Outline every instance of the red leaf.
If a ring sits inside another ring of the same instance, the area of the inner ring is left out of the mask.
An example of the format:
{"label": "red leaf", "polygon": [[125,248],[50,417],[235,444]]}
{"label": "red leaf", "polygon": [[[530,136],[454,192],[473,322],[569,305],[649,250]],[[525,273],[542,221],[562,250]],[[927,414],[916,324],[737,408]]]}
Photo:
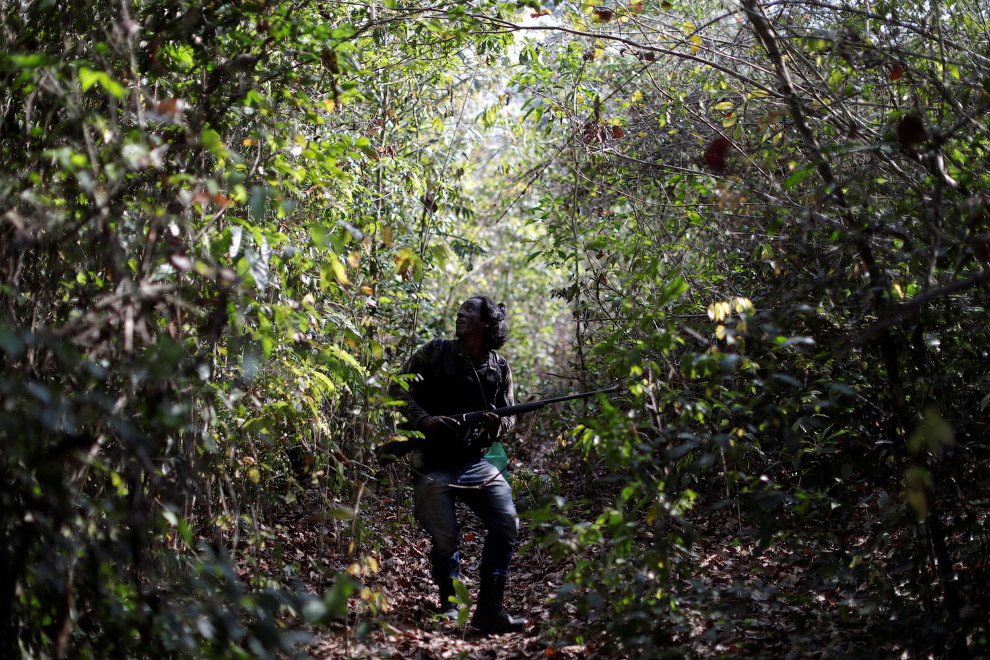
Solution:
{"label": "red leaf", "polygon": [[624,130],[618,126],[613,126],[612,131],[612,135],[613,139],[621,139],[625,134]]}
{"label": "red leaf", "polygon": [[892,71],[891,76],[891,81],[896,81],[903,76],[904,72],[902,68],[899,64],[895,64]]}
{"label": "red leaf", "polygon": [[597,22],[606,23],[612,20],[613,15],[613,11],[606,7],[596,7],[593,11],[593,17]]}
{"label": "red leaf", "polygon": [[724,173],[726,168],[726,157],[731,143],[726,137],[718,137],[709,145],[704,154],[704,160],[706,165],[714,172],[720,174]]}

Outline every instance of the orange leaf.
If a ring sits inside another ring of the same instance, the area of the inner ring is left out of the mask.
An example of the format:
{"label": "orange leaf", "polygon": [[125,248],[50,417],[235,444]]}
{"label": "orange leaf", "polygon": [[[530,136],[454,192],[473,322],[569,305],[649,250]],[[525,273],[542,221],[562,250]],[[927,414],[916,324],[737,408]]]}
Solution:
{"label": "orange leaf", "polygon": [[538,18],[544,16],[551,15],[551,12],[548,10],[539,10],[541,11],[531,13],[531,18]]}
{"label": "orange leaf", "polygon": [[617,126],[613,126],[612,131],[612,135],[613,139],[620,139],[625,136],[625,131],[621,127]]}
{"label": "orange leaf", "polygon": [[185,104],[184,100],[177,98],[170,98],[158,104],[155,110],[158,114],[175,123],[181,123],[182,119],[182,115],[185,108]]}
{"label": "orange leaf", "polygon": [[895,64],[892,71],[891,76],[891,81],[896,81],[902,77],[904,72],[902,68],[899,64]]}

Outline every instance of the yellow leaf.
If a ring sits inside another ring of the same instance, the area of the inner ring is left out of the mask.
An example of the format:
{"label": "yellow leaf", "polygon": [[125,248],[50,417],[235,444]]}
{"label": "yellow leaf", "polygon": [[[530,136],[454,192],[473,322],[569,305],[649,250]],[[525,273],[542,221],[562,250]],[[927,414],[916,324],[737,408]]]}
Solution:
{"label": "yellow leaf", "polygon": [[735,107],[734,103],[730,101],[724,101],[715,105],[714,108],[716,110],[730,110]]}
{"label": "yellow leaf", "polygon": [[736,297],[733,301],[735,309],[737,313],[743,313],[741,312],[752,310],[754,306],[751,300],[745,297]]}
{"label": "yellow leaf", "polygon": [[348,256],[347,262],[350,267],[355,269],[359,267],[360,263],[360,253],[355,251],[356,252],[351,252]]}
{"label": "yellow leaf", "polygon": [[260,472],[257,468],[253,468],[248,471],[248,476],[253,483],[258,484],[261,477]]}
{"label": "yellow leaf", "polygon": [[693,35],[690,39],[692,43],[691,49],[691,53],[694,54],[699,51],[702,44],[702,38],[698,35]]}
{"label": "yellow leaf", "polygon": [[712,303],[708,308],[708,315],[711,320],[720,323],[726,319],[731,311],[731,307],[729,301],[719,301],[721,302]]}
{"label": "yellow leaf", "polygon": [[335,254],[331,254],[331,269],[337,282],[343,286],[349,286],[350,282],[345,268]]}
{"label": "yellow leaf", "polygon": [[738,115],[735,111],[730,113],[722,120],[722,124],[724,128],[728,128],[732,126],[737,123]]}
{"label": "yellow leaf", "polygon": [[253,146],[257,144],[257,141],[253,139],[247,138],[245,140],[244,138],[243,143],[242,143],[244,147],[249,147]]}

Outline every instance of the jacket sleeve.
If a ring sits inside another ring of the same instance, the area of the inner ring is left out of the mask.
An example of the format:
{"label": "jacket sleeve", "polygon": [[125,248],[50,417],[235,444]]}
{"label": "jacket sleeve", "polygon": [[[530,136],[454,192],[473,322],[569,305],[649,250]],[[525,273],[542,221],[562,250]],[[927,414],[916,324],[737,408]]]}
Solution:
{"label": "jacket sleeve", "polygon": [[419,429],[419,424],[430,415],[415,400],[412,395],[412,386],[427,377],[430,372],[433,358],[436,352],[434,342],[429,342],[418,349],[409,357],[399,370],[399,375],[414,375],[414,379],[406,381],[408,388],[403,387],[397,379],[389,386],[388,393],[391,398],[403,402],[402,411],[408,422],[408,428]]}
{"label": "jacket sleeve", "polygon": [[[495,404],[496,408],[511,406],[515,404],[513,379],[511,369],[506,361],[505,366],[504,386],[499,389]],[[498,434],[499,438],[503,436],[513,428],[516,422],[516,415],[501,418]]]}

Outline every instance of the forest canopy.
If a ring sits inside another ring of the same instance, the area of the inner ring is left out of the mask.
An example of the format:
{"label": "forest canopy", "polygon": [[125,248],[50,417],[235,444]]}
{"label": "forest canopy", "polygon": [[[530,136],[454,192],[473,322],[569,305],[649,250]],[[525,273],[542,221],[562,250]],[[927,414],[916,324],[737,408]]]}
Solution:
{"label": "forest canopy", "polygon": [[546,572],[515,592],[541,614],[537,633],[488,651],[498,657],[988,657],[990,554],[987,435],[990,248],[990,11],[978,0],[708,1],[358,3],[195,0],[1,1],[0,33],[0,657],[15,658],[362,656],[411,657],[409,594],[420,590],[411,559],[418,552],[404,468],[377,466],[374,448],[401,433],[401,413],[386,393],[405,357],[428,338],[451,335],[457,305],[478,292],[508,304],[511,335],[506,347],[520,400],[620,385],[620,394],[522,419],[508,441],[511,480],[528,538],[516,561]]}

